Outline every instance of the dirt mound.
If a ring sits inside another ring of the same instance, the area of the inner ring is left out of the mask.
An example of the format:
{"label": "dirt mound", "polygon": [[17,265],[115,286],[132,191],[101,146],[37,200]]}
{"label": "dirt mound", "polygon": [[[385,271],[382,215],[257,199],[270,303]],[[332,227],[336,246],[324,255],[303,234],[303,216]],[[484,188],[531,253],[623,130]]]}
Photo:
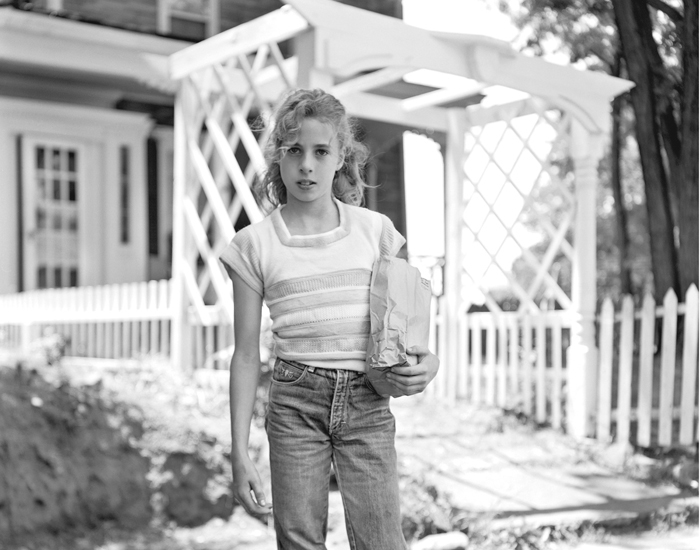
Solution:
{"label": "dirt mound", "polygon": [[91,528],[107,522],[126,528],[142,527],[148,524],[198,526],[216,517],[228,519],[234,506],[229,483],[228,447],[222,442],[228,439],[227,393],[220,388],[206,390],[187,383],[167,371],[99,372],[94,369],[65,369],[55,365],[32,370],[0,367],[0,540],[35,531],[59,532],[71,528]]}
{"label": "dirt mound", "polygon": [[139,525],[150,518],[150,494],[146,478],[150,463],[131,443],[140,436],[140,422],[129,417],[129,412],[107,404],[98,397],[96,391],[77,391],[66,384],[56,387],[48,383],[35,371],[0,369],[0,535],[28,531],[39,528],[58,529],[73,525],[91,526],[108,519],[129,525]]}

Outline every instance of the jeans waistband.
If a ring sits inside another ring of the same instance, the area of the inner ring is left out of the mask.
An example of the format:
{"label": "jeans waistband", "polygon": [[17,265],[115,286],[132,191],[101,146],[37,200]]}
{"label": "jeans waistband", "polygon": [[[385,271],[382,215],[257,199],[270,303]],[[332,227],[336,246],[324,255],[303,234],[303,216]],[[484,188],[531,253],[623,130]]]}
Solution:
{"label": "jeans waistband", "polygon": [[315,373],[318,367],[314,367],[294,360],[291,360],[278,358],[277,360],[295,366],[299,368],[306,369],[311,373]]}
{"label": "jeans waistband", "polygon": [[333,379],[337,378],[338,371],[342,371],[347,372],[350,377],[357,375],[358,376],[363,375],[366,373],[358,371],[345,369],[338,369],[315,367],[298,361],[286,359],[278,358],[276,362],[283,362],[302,369],[307,369],[308,372],[315,375]]}

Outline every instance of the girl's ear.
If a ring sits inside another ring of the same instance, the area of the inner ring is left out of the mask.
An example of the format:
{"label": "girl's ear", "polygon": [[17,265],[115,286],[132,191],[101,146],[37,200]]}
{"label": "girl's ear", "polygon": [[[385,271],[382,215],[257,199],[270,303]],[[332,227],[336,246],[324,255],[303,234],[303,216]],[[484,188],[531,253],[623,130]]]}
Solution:
{"label": "girl's ear", "polygon": [[342,155],[340,156],[339,156],[336,168],[336,171],[340,170],[343,166],[345,162],[345,157],[346,156]]}

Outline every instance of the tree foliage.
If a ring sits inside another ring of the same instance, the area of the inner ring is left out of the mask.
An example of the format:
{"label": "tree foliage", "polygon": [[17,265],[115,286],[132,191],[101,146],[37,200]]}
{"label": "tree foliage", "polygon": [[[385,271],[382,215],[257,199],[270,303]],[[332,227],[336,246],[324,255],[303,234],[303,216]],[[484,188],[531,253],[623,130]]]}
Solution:
{"label": "tree foliage", "polygon": [[520,2],[513,2],[509,0],[500,0],[500,8],[511,15],[514,23],[521,31],[519,42],[520,48],[541,57],[554,50],[565,51],[572,63],[582,63],[589,69],[612,73],[618,44],[615,24],[609,0],[524,0]]}
{"label": "tree foliage", "polygon": [[[634,129],[644,183],[646,221],[655,296],[660,300],[668,288],[683,292],[692,283],[698,284],[698,86],[698,37],[697,32],[698,0],[603,0],[525,0],[515,3],[508,0],[500,0],[501,8],[511,14],[516,25],[521,29],[520,47],[539,55],[554,51],[565,52],[572,63],[620,76],[626,76],[636,83],[629,97],[634,119]],[[622,243],[619,233],[628,225],[630,254],[639,254],[644,247],[631,246],[638,239],[632,221],[641,218],[632,212],[637,206],[618,203],[627,193],[623,188],[616,193],[618,214],[623,213],[623,224],[617,223],[617,242]],[[628,265],[645,265],[637,259],[622,257],[620,272]],[[608,174],[615,175],[614,162],[610,162]],[[629,139],[623,132],[618,138],[625,144]],[[618,106],[623,114],[626,107],[623,103]],[[620,180],[630,182],[623,174]],[[623,171],[626,162],[620,162]],[[613,190],[616,184],[612,176]]]}

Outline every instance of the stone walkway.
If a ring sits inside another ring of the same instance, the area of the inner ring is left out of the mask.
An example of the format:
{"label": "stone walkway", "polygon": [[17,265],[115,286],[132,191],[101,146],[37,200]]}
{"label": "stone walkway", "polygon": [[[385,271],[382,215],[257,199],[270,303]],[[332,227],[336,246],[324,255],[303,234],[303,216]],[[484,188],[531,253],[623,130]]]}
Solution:
{"label": "stone walkway", "polygon": [[[584,521],[594,522],[631,520],[643,514],[698,504],[698,491],[686,493],[671,485],[650,485],[620,472],[643,474],[644,462],[632,462],[623,449],[607,448],[594,441],[577,442],[553,430],[538,430],[496,410],[478,409],[464,405],[452,406],[433,402],[422,396],[392,400],[392,409],[397,419],[397,448],[401,467],[427,476],[426,481],[438,489],[453,506],[464,511],[464,521],[471,526],[492,530],[543,525],[577,525]],[[238,510],[230,522],[221,522],[221,530],[231,530],[228,540],[238,550],[272,550],[276,548],[273,531]],[[695,534],[689,531],[675,540],[632,536],[604,545],[583,544],[561,550],[605,550],[630,549],[685,550]],[[330,501],[328,550],[348,550],[340,494],[333,492]],[[196,530],[190,530],[188,536],[196,539]]]}
{"label": "stone walkway", "polygon": [[661,533],[647,533],[635,535],[614,536],[604,543],[596,543],[586,542],[572,546],[563,546],[555,550],[697,550],[700,546],[700,538],[697,528]]}
{"label": "stone walkway", "polygon": [[671,485],[651,485],[622,474],[622,471],[643,475],[645,461],[635,462],[625,449],[607,448],[594,441],[576,442],[553,430],[536,430],[493,411],[431,403],[422,396],[395,400],[392,407],[397,418],[397,451],[404,461],[416,460],[428,466],[432,483],[447,495],[454,507],[467,511],[474,521],[485,521],[498,528],[511,524],[536,525],[629,518],[668,507],[688,505],[689,499],[697,504],[697,493],[684,492]]}

